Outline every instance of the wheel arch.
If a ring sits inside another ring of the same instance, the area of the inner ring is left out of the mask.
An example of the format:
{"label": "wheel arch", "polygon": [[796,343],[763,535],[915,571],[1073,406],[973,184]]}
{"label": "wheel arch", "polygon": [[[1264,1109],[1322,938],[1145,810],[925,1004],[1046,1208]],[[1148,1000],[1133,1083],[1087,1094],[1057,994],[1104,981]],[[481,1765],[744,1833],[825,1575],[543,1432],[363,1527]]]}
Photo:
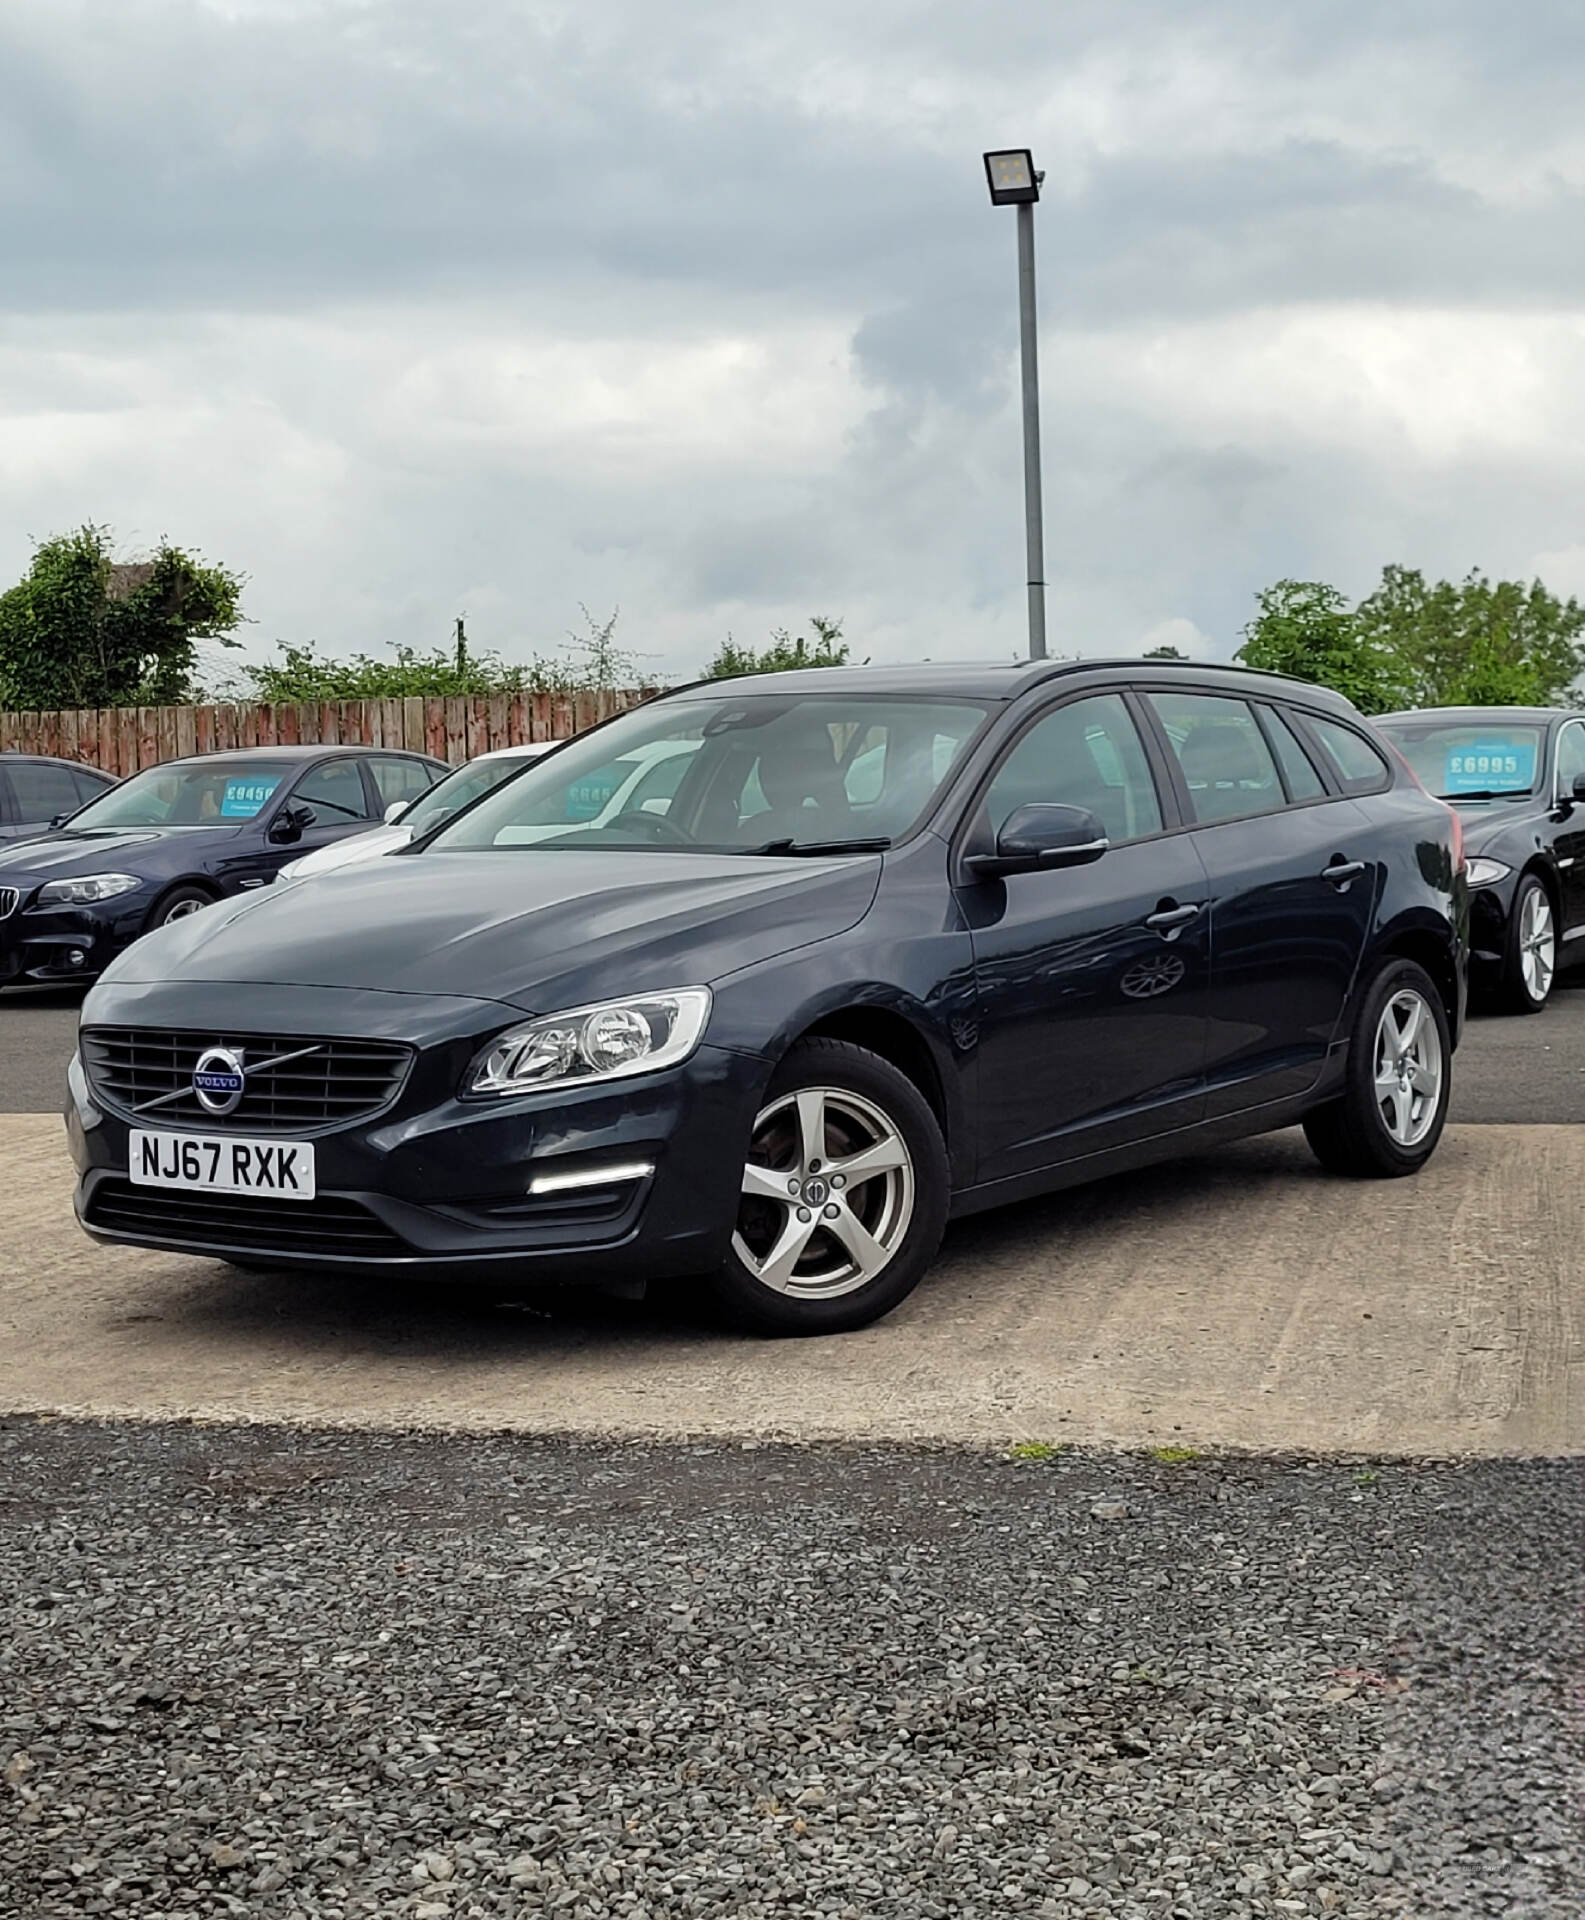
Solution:
{"label": "wheel arch", "polygon": [[1464,999],[1458,966],[1445,932],[1439,933],[1430,927],[1409,925],[1392,930],[1383,940],[1378,950],[1378,959],[1399,958],[1414,961],[1429,975],[1442,1000],[1455,1047],[1461,1035]]}
{"label": "wheel arch", "polygon": [[844,1040],[878,1055],[898,1070],[916,1087],[935,1116],[946,1146],[954,1191],[973,1182],[972,1128],[966,1123],[964,1090],[940,1055],[945,1040],[932,1034],[930,1016],[921,1008],[913,1011],[892,1001],[868,1001],[846,998],[811,1011],[789,1031],[776,1056],[776,1065],[796,1045],[807,1038],[826,1037]]}
{"label": "wheel arch", "polygon": [[200,892],[207,896],[213,905],[225,897],[222,891],[209,876],[201,874],[180,875],[168,881],[160,887],[149,907],[145,922],[145,926],[153,926],[160,911],[173,894],[184,891]]}
{"label": "wheel arch", "polygon": [[1516,894],[1520,883],[1532,873],[1540,878],[1547,891],[1553,913],[1559,942],[1562,936],[1562,886],[1555,864],[1543,851],[1530,856],[1519,869],[1515,883]]}

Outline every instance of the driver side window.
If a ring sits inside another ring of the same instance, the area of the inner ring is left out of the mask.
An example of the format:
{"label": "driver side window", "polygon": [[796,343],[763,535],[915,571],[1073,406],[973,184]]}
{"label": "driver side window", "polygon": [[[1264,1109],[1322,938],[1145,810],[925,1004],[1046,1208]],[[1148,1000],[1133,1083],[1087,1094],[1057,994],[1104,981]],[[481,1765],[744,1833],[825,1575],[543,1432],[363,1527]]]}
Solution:
{"label": "driver side window", "polygon": [[998,834],[1015,808],[1031,803],[1056,803],[1085,808],[1100,821],[1113,845],[1155,834],[1163,828],[1160,804],[1145,751],[1132,717],[1120,695],[1107,694],[1077,700],[1041,718],[1020,738],[994,777],[985,799],[993,835]]}
{"label": "driver side window", "polygon": [[330,826],[369,819],[369,812],[358,762],[351,757],[327,762],[310,770],[291,793],[292,805],[306,805],[314,808],[319,826]]}

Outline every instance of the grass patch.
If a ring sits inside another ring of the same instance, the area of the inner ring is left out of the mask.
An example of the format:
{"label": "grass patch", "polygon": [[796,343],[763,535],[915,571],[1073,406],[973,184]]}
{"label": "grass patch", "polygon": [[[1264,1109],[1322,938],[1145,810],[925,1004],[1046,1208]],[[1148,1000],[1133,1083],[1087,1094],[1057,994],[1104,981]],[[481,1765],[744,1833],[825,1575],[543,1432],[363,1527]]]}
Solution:
{"label": "grass patch", "polygon": [[1047,1461],[1058,1456],[1066,1450],[1066,1443],[1051,1443],[1031,1440],[1015,1443],[1009,1450],[1008,1459],[1018,1462],[1036,1462]]}
{"label": "grass patch", "polygon": [[1151,1457],[1160,1464],[1171,1466],[1185,1465],[1198,1460],[1202,1457],[1199,1451],[1191,1447],[1179,1446],[1165,1446],[1151,1449]]}

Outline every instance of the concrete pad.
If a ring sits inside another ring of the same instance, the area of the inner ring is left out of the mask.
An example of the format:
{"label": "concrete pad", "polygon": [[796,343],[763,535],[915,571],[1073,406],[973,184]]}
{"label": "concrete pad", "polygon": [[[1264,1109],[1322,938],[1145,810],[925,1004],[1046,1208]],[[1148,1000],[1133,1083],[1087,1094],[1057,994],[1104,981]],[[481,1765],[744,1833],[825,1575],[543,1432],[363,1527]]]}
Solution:
{"label": "concrete pad", "polygon": [[832,1437],[999,1444],[1018,1440],[1399,1454],[1585,1453],[1585,1130],[1554,1125],[1453,1128],[1430,1168],[1416,1180],[1363,1184],[1325,1177],[1294,1132],[974,1220],[955,1229],[933,1274],[896,1315],[859,1335],[772,1343],[723,1334],[683,1307],[622,1305],[579,1296],[545,1310],[391,1283],[238,1274],[210,1261],[93,1246],[69,1215],[70,1168],[54,1117],[0,1115],[5,1247],[0,1256],[0,1409],[606,1434]]}

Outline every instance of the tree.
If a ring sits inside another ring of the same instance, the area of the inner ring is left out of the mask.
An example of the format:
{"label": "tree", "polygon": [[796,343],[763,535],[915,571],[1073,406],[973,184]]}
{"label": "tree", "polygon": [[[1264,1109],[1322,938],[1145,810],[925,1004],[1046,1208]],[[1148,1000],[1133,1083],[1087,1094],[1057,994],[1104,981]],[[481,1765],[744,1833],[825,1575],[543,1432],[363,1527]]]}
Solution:
{"label": "tree", "polygon": [[89,524],[40,542],[24,579],[0,596],[0,707],[29,710],[179,703],[193,697],[198,641],[210,639],[235,647],[243,578],[222,566],[210,566],[164,540],[148,560],[116,562],[110,529]]}
{"label": "tree", "polygon": [[581,606],[587,632],[581,635],[569,629],[567,637],[572,655],[571,682],[575,687],[603,690],[632,687],[640,684],[639,655],[617,645],[613,637],[619,612],[616,608],[604,623],[597,622],[587,607]]}
{"label": "tree", "polygon": [[273,703],[413,697],[442,697],[616,689],[637,685],[637,656],[615,645],[616,611],[602,625],[584,608],[587,636],[569,633],[571,661],[535,656],[525,663],[508,663],[495,651],[472,648],[462,617],[454,622],[452,644],[423,649],[397,643],[390,661],[363,654],[337,659],[321,653],[312,642],[284,645],[280,660],[242,667],[230,692],[239,697]]}
{"label": "tree", "polygon": [[1286,674],[1341,691],[1364,713],[1384,712],[1404,702],[1405,682],[1397,656],[1377,632],[1365,633],[1343,596],[1328,584],[1284,579],[1257,594],[1257,615],[1244,630],[1244,643],[1235,657],[1247,666]]}
{"label": "tree", "polygon": [[1368,714],[1393,708],[1450,705],[1575,704],[1574,682],[1585,672],[1585,610],[1573,597],[1564,602],[1538,582],[1490,581],[1477,569],[1458,582],[1427,583],[1420,571],[1389,564],[1377,589],[1352,609],[1335,589],[1321,582],[1281,581],[1257,596],[1258,616],[1245,629],[1239,661],[1334,687]]}
{"label": "tree", "polygon": [[1428,584],[1420,571],[1390,564],[1384,571],[1380,586],[1355,609],[1355,624],[1364,641],[1398,661],[1405,689],[1405,704],[1417,706],[1505,704],[1572,705],[1572,685],[1585,669],[1585,611],[1574,598],[1562,602],[1539,582],[1490,581],[1476,569],[1457,584],[1445,581]]}
{"label": "tree", "polygon": [[225,690],[237,697],[273,703],[467,695],[543,690],[534,683],[532,668],[506,666],[494,653],[457,652],[442,644],[426,651],[398,644],[392,660],[381,660],[363,653],[338,660],[319,652],[312,642],[284,645],[280,659],[241,667],[237,685]]}
{"label": "tree", "polygon": [[730,634],[705,668],[703,678],[716,679],[810,667],[830,667],[848,664],[849,644],[841,639],[842,621],[812,615],[810,620],[813,636],[793,636],[785,629],[773,629],[769,646],[759,651],[738,645]]}
{"label": "tree", "polygon": [[1146,651],[1142,657],[1146,659],[1160,659],[1178,661],[1185,661],[1188,657],[1175,647],[1169,644],[1165,644]]}

